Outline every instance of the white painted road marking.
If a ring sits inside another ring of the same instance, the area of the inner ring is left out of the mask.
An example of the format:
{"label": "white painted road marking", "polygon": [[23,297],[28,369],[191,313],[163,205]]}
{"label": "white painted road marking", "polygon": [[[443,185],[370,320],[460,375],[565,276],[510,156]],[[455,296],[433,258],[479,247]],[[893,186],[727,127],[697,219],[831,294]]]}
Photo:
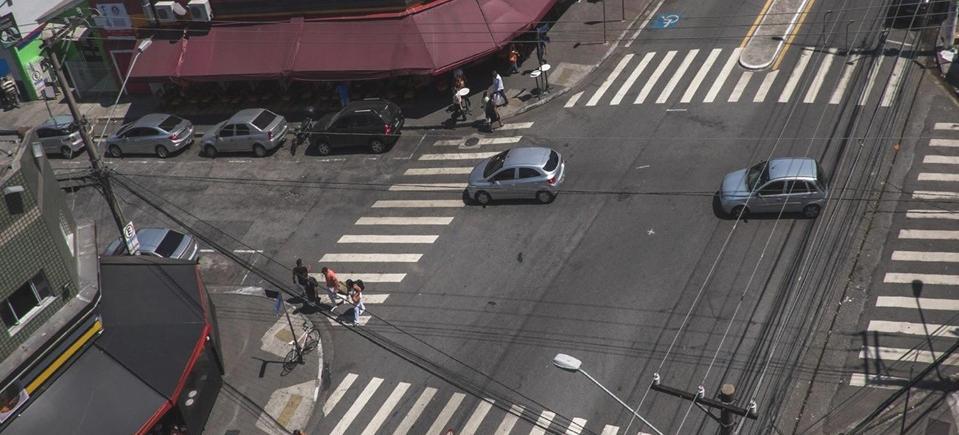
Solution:
{"label": "white painted road marking", "polygon": [[452,221],[454,217],[360,217],[355,223],[355,225],[449,225]]}
{"label": "white painted road marking", "polygon": [[646,83],[634,101],[634,104],[642,104],[648,96],[659,79],[677,53],[677,51],[673,50],[666,53],[666,54],[652,74],[647,80]]}
{"label": "white painted road marking", "polygon": [[505,416],[495,431],[495,435],[509,435],[512,429],[515,425],[519,417],[524,411],[524,407],[514,404],[512,404],[509,411]]}
{"label": "white painted road marking", "polygon": [[948,139],[935,138],[930,139],[929,146],[951,147],[959,147],[959,140],[953,139]]}
{"label": "white painted road marking", "polygon": [[[361,280],[365,282],[376,283],[398,283],[402,282],[406,275],[405,273],[363,273],[337,272],[337,277],[344,281],[348,279],[357,280]],[[310,276],[322,283],[325,278],[319,273],[310,273]]]}
{"label": "white painted road marking", "polygon": [[667,83],[665,87],[656,100],[656,104],[664,104],[670,96],[679,82],[683,77],[688,68],[698,54],[699,49],[691,49],[686,55],[676,71]]}
{"label": "white painted road marking", "polygon": [[335,427],[332,429],[331,434],[338,435],[344,434],[352,422],[356,418],[383,381],[383,379],[374,377],[367,385],[353,402],[351,406]]}
{"label": "white painted road marking", "polygon": [[938,122],[934,124],[934,130],[942,130],[959,131],[959,123],[943,122]]}
{"label": "white painted road marking", "polygon": [[605,425],[601,433],[601,435],[615,435],[619,432],[619,428],[618,426],[610,425]]}
{"label": "white painted road marking", "polygon": [[959,285],[959,275],[931,274],[909,273],[890,273],[885,274],[884,283],[893,283],[910,284],[916,281],[920,281],[925,285]]}
{"label": "white painted road marking", "polygon": [[745,90],[753,74],[753,71],[744,71],[740,77],[729,97],[727,102],[738,102]]}
{"label": "white painted road marking", "polygon": [[931,155],[925,155],[922,163],[929,164],[959,164],[959,157],[953,156]]}
{"label": "white painted road marking", "polygon": [[595,106],[607,91],[612,84],[618,77],[634,55],[630,53],[626,55],[621,60],[611,72],[606,79],[588,101],[585,106]]}
{"label": "white painted road marking", "polygon": [[899,57],[896,62],[891,73],[880,104],[881,107],[890,107],[897,95],[902,78],[904,69],[910,60],[903,57]]}
{"label": "white painted road marking", "polygon": [[[522,138],[522,136],[507,136],[503,137],[498,137],[478,138],[476,146],[510,144],[518,143]],[[467,146],[468,138],[460,139],[441,140],[434,143],[434,146]]]}
{"label": "white painted road marking", "polygon": [[333,409],[354,382],[358,377],[358,375],[353,373],[348,373],[330,395],[323,407],[323,412],[324,416],[328,416]]}
{"label": "white painted road marking", "polygon": [[946,182],[959,181],[959,174],[943,173],[921,173],[917,176],[919,181],[942,181]]}
{"label": "white painted road marking", "polygon": [[564,106],[565,108],[569,108],[574,107],[582,95],[583,95],[584,91],[581,91],[571,96]]}
{"label": "white painted road marking", "polygon": [[499,154],[496,152],[480,152],[476,153],[452,153],[430,154],[420,155],[419,160],[424,161],[462,160],[483,159]]}
{"label": "white painted road marking", "polygon": [[932,262],[954,262],[959,263],[959,252],[940,252],[918,251],[897,251],[892,252],[891,260],[896,261]]}
{"label": "white painted road marking", "polygon": [[940,311],[955,311],[959,310],[959,300],[955,299],[927,298],[903,297],[881,296],[877,298],[876,306],[890,308],[905,308],[923,311],[937,310]]}
{"label": "white painted road marking", "polygon": [[936,200],[950,200],[954,199],[959,198],[959,193],[955,192],[935,191],[915,191],[911,194],[913,199]]}
{"label": "white painted road marking", "polygon": [[712,103],[718,95],[725,81],[738,62],[741,48],[737,47],[733,51],[707,93],[703,101],[705,103]]}
{"label": "white painted road marking", "polygon": [[[368,324],[370,317],[368,316],[360,316],[357,322],[358,326],[364,326]],[[338,327],[344,325],[338,322],[333,318],[327,318],[331,326]],[[352,315],[351,315],[344,319],[344,322],[352,322]]]}
{"label": "white painted road marking", "polygon": [[903,239],[938,240],[959,240],[959,231],[951,230],[923,230],[901,229],[898,238]]}
{"label": "white painted road marking", "polygon": [[811,48],[805,46],[800,53],[800,57],[781,94],[778,100],[779,103],[785,103],[789,101],[800,80],[805,69],[808,65],[810,59],[813,52]]}
{"label": "white painted road marking", "polygon": [[393,433],[395,435],[405,435],[407,434],[437,391],[435,388],[427,387],[421,394],[406,415],[400,424]]}
{"label": "white painted road marking", "polygon": [[467,183],[403,183],[399,184],[391,185],[388,190],[391,191],[455,191],[466,189]]}
{"label": "white painted road marking", "polygon": [[900,389],[900,385],[904,385],[907,380],[902,378],[888,377],[890,376],[871,375],[870,374],[868,380],[865,375],[861,373],[853,373],[850,378],[849,385],[859,387],[867,387],[885,389],[891,389],[896,390]]}
{"label": "white painted road marking", "polygon": [[654,52],[647,52],[639,63],[633,70],[627,79],[614,96],[609,105],[618,105],[631,87],[648,65],[656,53]]}
{"label": "white painted road marking", "polygon": [[836,53],[836,49],[828,49],[828,52],[822,55],[820,67],[817,71],[808,89],[803,101],[805,103],[813,103],[817,97],[821,87],[825,81],[826,74],[827,74]]}
{"label": "white painted road marking", "polygon": [[906,214],[906,218],[923,219],[936,219],[959,220],[959,211],[928,210],[908,210]]}
{"label": "white painted road marking", "polygon": [[753,102],[760,103],[764,102],[765,99],[773,84],[778,76],[780,70],[774,70],[776,71],[767,72],[756,94],[753,99]]}
{"label": "white painted road marking", "polygon": [[955,338],[957,335],[957,327],[952,325],[945,325],[926,323],[918,323],[891,321],[871,320],[867,327],[867,332],[873,332],[894,334],[915,335],[937,337],[946,337]]}
{"label": "white painted road marking", "polygon": [[502,131],[507,130],[514,130],[531,128],[535,122],[531,121],[527,122],[507,123],[502,125],[498,130]]}
{"label": "white painted road marking", "polygon": [[554,412],[543,410],[536,423],[530,432],[530,435],[545,435],[547,429],[550,425],[552,421],[555,416]]}
{"label": "white painted road marking", "polygon": [[[895,362],[899,361],[929,364],[934,362],[936,358],[933,353],[926,349],[910,349],[879,347],[871,347],[865,348],[860,351],[860,359],[873,360],[878,359],[885,362]],[[954,354],[946,358],[941,364],[951,366],[959,366],[959,355]]]}
{"label": "white painted road marking", "polygon": [[431,244],[435,242],[439,235],[343,235],[336,243],[360,243],[383,244]]}
{"label": "white painted road marking", "polygon": [[372,206],[372,208],[460,208],[465,206],[462,200],[377,200]]}
{"label": "white painted road marking", "polygon": [[582,418],[574,418],[571,422],[566,431],[566,435],[580,435],[582,431],[585,427],[587,420]]}
{"label": "white painted road marking", "polygon": [[470,174],[473,168],[469,167],[442,167],[440,168],[415,168],[407,169],[403,174],[409,176],[428,175],[463,175]]}
{"label": "white painted road marking", "polygon": [[405,394],[410,386],[410,383],[400,382],[394,389],[363,431],[361,435],[375,435],[395,407]]}
{"label": "white painted road marking", "polygon": [[453,414],[459,407],[465,396],[465,394],[457,392],[453,394],[451,398],[444,407],[434,421],[426,433],[431,434],[443,434],[446,428],[445,427],[451,418]]}
{"label": "white painted road marking", "polygon": [[689,103],[692,99],[702,83],[712,66],[720,54],[723,49],[717,48],[711,51],[707,58],[702,64],[699,70],[686,90],[680,101],[682,103]]}
{"label": "white painted road marking", "polygon": [[866,85],[862,93],[858,103],[859,106],[864,106],[866,103],[877,76],[883,60],[884,58],[883,56],[879,56],[874,59],[873,64],[868,77]]}
{"label": "white painted road marking", "polygon": [[846,64],[842,74],[841,78],[830,99],[829,104],[835,105],[840,103],[854,71],[857,65],[860,55],[853,55]]}
{"label": "white painted road marking", "polygon": [[366,253],[339,253],[337,254],[324,254],[319,261],[320,263],[341,262],[391,262],[414,263],[419,261],[423,254],[414,254],[410,253],[396,254]]}
{"label": "white painted road marking", "polygon": [[460,431],[460,435],[474,435],[477,431],[491,408],[494,402],[493,400],[487,398],[480,401],[466,423]]}

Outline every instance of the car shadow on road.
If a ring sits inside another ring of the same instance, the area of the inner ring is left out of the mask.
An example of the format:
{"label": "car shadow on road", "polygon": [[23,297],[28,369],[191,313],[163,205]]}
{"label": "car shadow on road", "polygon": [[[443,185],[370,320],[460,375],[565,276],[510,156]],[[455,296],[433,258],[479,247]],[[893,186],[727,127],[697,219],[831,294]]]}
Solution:
{"label": "car shadow on road", "polygon": [[[516,205],[549,205],[542,203],[535,198],[523,199],[494,199],[485,205],[481,204],[470,196],[467,190],[465,188],[462,193],[462,199],[465,205],[469,206],[490,207]],[[555,197],[553,201],[555,203]]]}
{"label": "car shadow on road", "polygon": [[[766,220],[787,219],[809,219],[801,213],[782,213],[781,215],[778,213],[754,213],[752,212],[742,216],[742,222],[747,223],[751,220]],[[719,199],[719,192],[715,192],[713,196],[712,207],[714,216],[722,220],[730,220],[735,221],[739,216],[724,212]]]}

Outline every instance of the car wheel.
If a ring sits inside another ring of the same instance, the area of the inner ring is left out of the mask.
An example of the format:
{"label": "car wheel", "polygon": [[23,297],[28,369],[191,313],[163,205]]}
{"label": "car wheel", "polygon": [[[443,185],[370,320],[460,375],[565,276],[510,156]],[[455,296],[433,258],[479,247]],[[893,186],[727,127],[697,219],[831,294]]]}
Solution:
{"label": "car wheel", "polygon": [[555,199],[555,195],[548,191],[539,191],[536,195],[536,199],[541,203],[546,204],[550,203]]}
{"label": "car wheel", "polygon": [[121,158],[123,154],[123,153],[119,146],[115,145],[111,145],[108,149],[109,155],[112,157],[117,158]]}
{"label": "car wheel", "polygon": [[155,150],[156,154],[158,158],[163,159],[167,158],[169,152],[168,151],[165,146],[159,145],[158,145]]}
{"label": "car wheel", "polygon": [[68,146],[63,146],[60,151],[62,156],[66,159],[71,159],[73,156],[73,149]]}
{"label": "car wheel", "polygon": [[814,204],[809,204],[803,208],[803,215],[808,218],[816,218],[821,210],[821,206]]}
{"label": "car wheel", "polygon": [[253,148],[254,154],[258,157],[263,157],[266,155],[267,151],[263,145],[259,144],[254,144]]}
{"label": "car wheel", "polygon": [[386,148],[384,143],[378,139],[374,139],[370,141],[370,149],[372,153],[379,154],[384,152]]}
{"label": "car wheel", "polygon": [[331,154],[332,150],[332,149],[328,143],[322,141],[317,143],[316,148],[317,153],[324,156]]}
{"label": "car wheel", "polygon": [[207,144],[204,148],[204,154],[208,157],[212,158],[216,157],[217,151],[213,145],[212,145]]}
{"label": "car wheel", "polygon": [[489,193],[488,193],[484,191],[480,191],[475,194],[474,198],[478,203],[482,205],[486,205],[490,203],[492,200],[492,198]]}
{"label": "car wheel", "polygon": [[736,205],[731,211],[731,217],[735,218],[739,218],[740,216],[744,218],[749,215],[749,209],[742,205]]}

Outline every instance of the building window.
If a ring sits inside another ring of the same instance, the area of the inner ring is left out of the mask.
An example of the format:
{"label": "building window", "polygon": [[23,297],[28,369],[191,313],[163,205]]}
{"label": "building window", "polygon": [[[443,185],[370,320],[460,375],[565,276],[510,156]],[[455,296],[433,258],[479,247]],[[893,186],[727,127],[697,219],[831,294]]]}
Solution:
{"label": "building window", "polygon": [[31,317],[48,299],[52,297],[49,283],[42,269],[29,281],[18,288],[15,292],[5,299],[0,307],[0,317],[8,329],[20,325]]}

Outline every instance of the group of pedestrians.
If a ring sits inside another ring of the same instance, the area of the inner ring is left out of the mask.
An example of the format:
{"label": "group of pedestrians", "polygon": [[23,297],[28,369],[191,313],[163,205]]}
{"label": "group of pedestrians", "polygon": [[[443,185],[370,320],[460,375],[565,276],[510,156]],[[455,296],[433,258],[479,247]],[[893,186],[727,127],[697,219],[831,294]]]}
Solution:
{"label": "group of pedestrians", "polygon": [[[363,299],[363,293],[365,289],[365,285],[362,280],[348,280],[344,283],[339,281],[334,270],[328,267],[322,267],[320,271],[323,278],[323,288],[326,292],[330,300],[330,313],[335,315],[335,308],[344,303],[344,298],[354,307],[352,322],[347,323],[358,327],[360,315],[365,311],[365,305]],[[309,269],[302,264],[302,259],[297,259],[293,271],[293,281],[303,289],[307,299],[311,302],[318,302],[317,288],[320,284],[316,279],[309,275]],[[340,290],[342,285],[342,293]]]}

